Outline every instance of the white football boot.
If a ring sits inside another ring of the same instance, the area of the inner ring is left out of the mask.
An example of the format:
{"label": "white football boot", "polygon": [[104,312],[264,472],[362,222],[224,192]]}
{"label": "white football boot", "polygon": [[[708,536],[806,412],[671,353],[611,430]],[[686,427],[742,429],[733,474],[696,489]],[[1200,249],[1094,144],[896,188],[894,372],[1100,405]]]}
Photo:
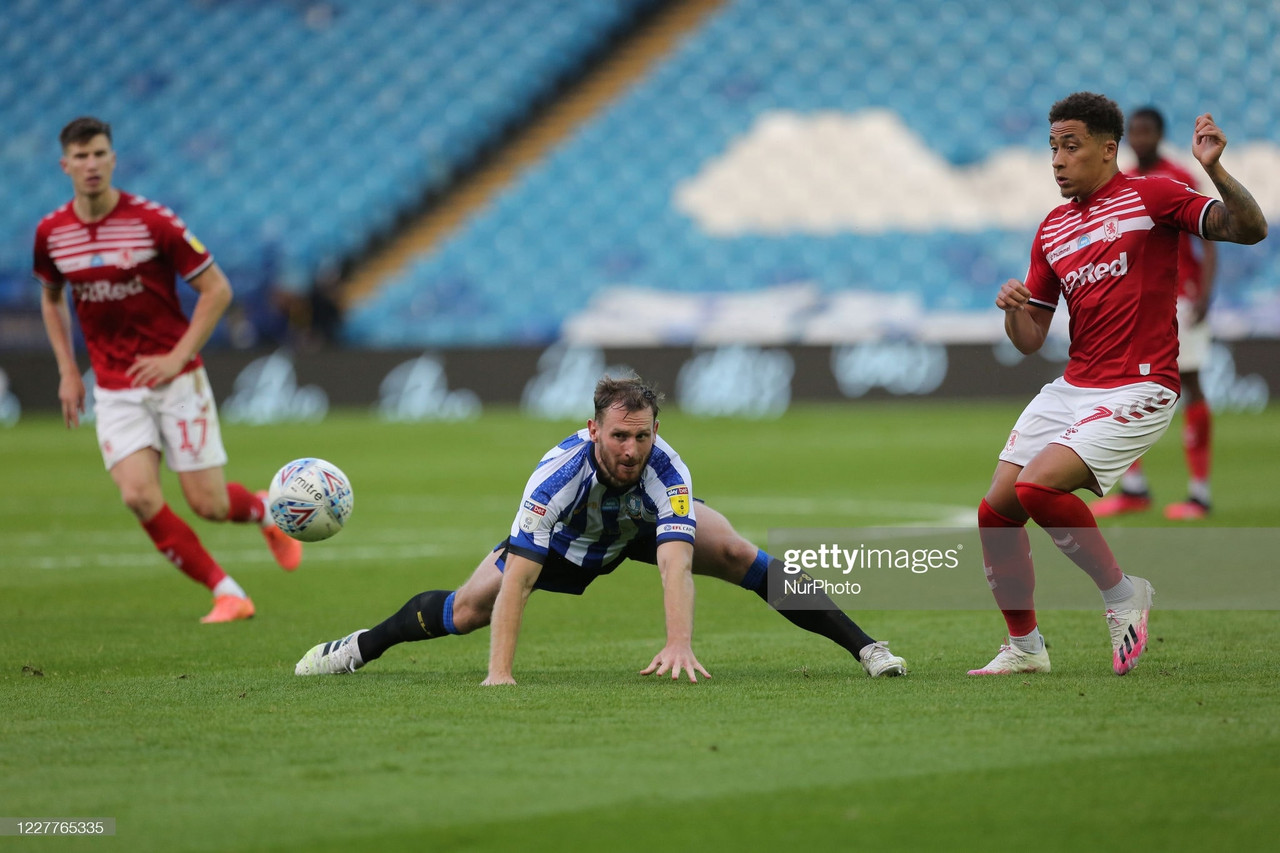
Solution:
{"label": "white football boot", "polygon": [[906,671],[905,659],[895,655],[889,650],[887,641],[876,641],[859,650],[858,657],[863,667],[870,677],[892,677],[904,675]]}
{"label": "white football boot", "polygon": [[360,634],[365,633],[365,628],[338,640],[320,644],[312,648],[295,666],[295,675],[302,676],[329,674],[340,674],[354,672],[363,666],[364,662],[360,655],[357,639]]}

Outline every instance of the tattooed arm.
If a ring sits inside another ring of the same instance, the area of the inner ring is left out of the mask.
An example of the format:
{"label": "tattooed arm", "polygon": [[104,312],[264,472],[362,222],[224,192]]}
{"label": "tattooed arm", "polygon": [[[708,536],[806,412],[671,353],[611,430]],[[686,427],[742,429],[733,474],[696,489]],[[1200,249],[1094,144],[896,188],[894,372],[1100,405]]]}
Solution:
{"label": "tattooed arm", "polygon": [[1214,122],[1211,115],[1207,113],[1197,117],[1193,138],[1192,151],[1219,192],[1223,203],[1210,205],[1204,224],[1204,238],[1246,244],[1256,244],[1266,237],[1268,228],[1264,214],[1250,193],[1221,166],[1220,158],[1227,143],[1225,134]]}

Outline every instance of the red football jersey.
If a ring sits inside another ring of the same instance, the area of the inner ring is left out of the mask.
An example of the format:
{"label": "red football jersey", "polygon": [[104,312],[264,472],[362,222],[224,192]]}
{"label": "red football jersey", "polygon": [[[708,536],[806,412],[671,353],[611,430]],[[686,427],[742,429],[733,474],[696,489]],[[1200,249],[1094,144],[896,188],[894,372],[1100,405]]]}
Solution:
{"label": "red football jersey", "polygon": [[[1179,243],[1178,266],[1179,297],[1195,299],[1201,291],[1202,277],[1202,259],[1195,238],[1190,234],[1185,232],[1180,235]],[[1144,177],[1167,177],[1185,184],[1194,189],[1198,189],[1198,185],[1192,174],[1175,162],[1161,157],[1150,170],[1143,171],[1140,167],[1131,174]]]}
{"label": "red football jersey", "polygon": [[[132,387],[125,371],[138,356],[166,354],[188,329],[189,319],[183,314],[176,291],[175,272],[190,280],[213,264],[213,257],[171,209],[143,197],[121,192],[117,205],[106,217],[92,224],[81,221],[70,202],[45,216],[37,227],[34,249],[34,272],[37,279],[47,286],[69,285],[98,385],[109,390]],[[198,354],[182,371],[196,369],[202,362]]]}
{"label": "red football jersey", "polygon": [[1163,178],[1130,177],[1119,173],[1083,202],[1074,200],[1053,210],[1043,221],[1034,240],[1026,283],[1034,305],[1055,310],[1060,294],[1065,298],[1070,315],[1069,362],[1063,378],[1078,387],[1107,388],[1148,380],[1155,381],[1175,392],[1180,392],[1176,311],[1178,237],[1185,230],[1202,237],[1204,216],[1214,200],[1181,183]]}

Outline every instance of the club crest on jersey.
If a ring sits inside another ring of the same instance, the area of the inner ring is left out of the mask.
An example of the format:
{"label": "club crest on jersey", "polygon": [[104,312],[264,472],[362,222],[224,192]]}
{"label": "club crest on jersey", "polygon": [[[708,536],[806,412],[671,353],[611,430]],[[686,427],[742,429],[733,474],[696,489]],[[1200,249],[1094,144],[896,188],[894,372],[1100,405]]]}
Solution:
{"label": "club crest on jersey", "polygon": [[641,495],[636,492],[630,492],[624,498],[624,509],[627,515],[634,519],[642,518],[643,513],[643,501]]}
{"label": "club crest on jersey", "polygon": [[1104,221],[1102,228],[1104,239],[1108,242],[1113,242],[1120,238],[1121,234],[1120,224],[1117,218],[1112,217]]}
{"label": "club crest on jersey", "polygon": [[682,485],[668,488],[666,492],[668,497],[674,514],[680,516],[687,516],[689,513],[689,490],[687,486]]}
{"label": "club crest on jersey", "polygon": [[1013,430],[1010,434],[1005,447],[1005,452],[1013,452],[1019,434],[1017,430]]}

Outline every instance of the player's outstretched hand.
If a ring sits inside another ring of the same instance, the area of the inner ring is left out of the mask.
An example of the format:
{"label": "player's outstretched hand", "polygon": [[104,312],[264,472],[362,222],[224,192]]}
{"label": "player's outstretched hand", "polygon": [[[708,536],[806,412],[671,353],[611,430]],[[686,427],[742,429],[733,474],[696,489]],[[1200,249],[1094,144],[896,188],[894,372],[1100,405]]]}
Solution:
{"label": "player's outstretched hand", "polygon": [[1207,169],[1214,165],[1220,158],[1227,144],[1225,133],[1218,127],[1208,112],[1197,117],[1193,134],[1192,153],[1201,164]]}
{"label": "player's outstretched hand", "polygon": [[1015,279],[1009,279],[1001,288],[996,298],[995,303],[998,308],[1007,312],[1021,310],[1030,299],[1031,293],[1022,281]]}
{"label": "player's outstretched hand", "polygon": [[686,644],[678,644],[665,646],[653,659],[647,668],[640,671],[641,676],[653,674],[664,675],[670,670],[672,680],[678,679],[682,671],[686,672],[690,681],[696,683],[697,678],[694,670],[709,679],[711,676],[696,659],[690,646]]}
{"label": "player's outstretched hand", "polygon": [[135,387],[152,387],[165,384],[178,375],[186,364],[186,360],[171,353],[160,355],[151,355],[139,356],[130,366],[126,372]]}

